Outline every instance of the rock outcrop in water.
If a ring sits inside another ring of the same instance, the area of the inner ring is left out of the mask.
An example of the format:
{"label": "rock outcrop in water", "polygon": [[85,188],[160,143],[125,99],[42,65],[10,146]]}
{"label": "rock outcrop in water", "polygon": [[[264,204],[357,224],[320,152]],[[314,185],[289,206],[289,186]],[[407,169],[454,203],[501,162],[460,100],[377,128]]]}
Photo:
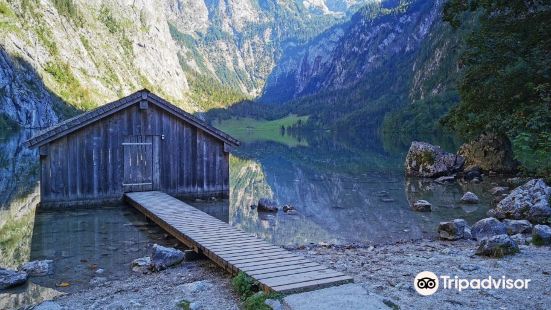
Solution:
{"label": "rock outcrop in water", "polygon": [[479,201],[479,199],[477,195],[471,192],[467,192],[462,196],[461,201],[461,202],[469,204],[477,204]]}
{"label": "rock outcrop in water", "polygon": [[22,264],[19,268],[20,271],[22,271],[26,272],[29,276],[43,276],[50,275],[54,273],[54,264],[53,260],[35,260],[37,261],[32,261]]}
{"label": "rock outcrop in water", "polygon": [[480,135],[477,139],[468,143],[462,145],[457,153],[465,158],[465,169],[468,170],[474,167],[478,167],[483,171],[490,171],[505,174],[514,172],[518,164],[514,158],[511,143],[506,137],[499,136],[495,134],[490,133]]}
{"label": "rock outcrop in water", "polygon": [[162,246],[155,244],[152,249],[151,260],[151,268],[157,271],[165,269],[168,267],[175,265],[179,263],[183,260],[185,256],[183,252],[177,249]]}
{"label": "rock outcrop in water", "polygon": [[21,271],[17,271],[8,269],[0,268],[0,290],[6,289],[12,287],[24,284],[27,280],[29,275],[25,272]]}
{"label": "rock outcrop in water", "polygon": [[414,211],[423,212],[431,212],[432,208],[432,204],[425,200],[417,200],[411,206]]}
{"label": "rock outcrop in water", "polygon": [[551,187],[547,186],[545,182],[541,179],[533,179],[521,186],[516,188],[507,196],[499,202],[496,208],[489,211],[487,215],[502,219],[526,219],[533,223],[547,223],[551,216],[551,207],[550,203],[551,195]]}
{"label": "rock outcrop in water", "polygon": [[257,210],[260,212],[276,212],[278,211],[278,207],[276,202],[273,200],[266,198],[262,198],[258,201]]}
{"label": "rock outcrop in water", "polygon": [[435,146],[425,142],[413,141],[407,154],[405,162],[406,176],[435,178],[443,176],[449,176],[461,170],[464,163],[464,157],[443,151],[439,146]]}

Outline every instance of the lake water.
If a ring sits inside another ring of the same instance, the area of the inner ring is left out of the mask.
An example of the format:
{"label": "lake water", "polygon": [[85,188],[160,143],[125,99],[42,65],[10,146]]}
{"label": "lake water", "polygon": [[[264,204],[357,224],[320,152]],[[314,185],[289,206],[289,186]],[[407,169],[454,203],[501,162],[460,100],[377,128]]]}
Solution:
{"label": "lake water", "polygon": [[[248,132],[242,137],[243,143],[231,156],[230,181],[230,200],[210,202],[194,201],[188,202],[238,227],[279,245],[300,245],[312,243],[350,243],[373,244],[435,236],[438,222],[461,217],[472,223],[483,217],[491,206],[491,198],[487,190],[501,180],[485,178],[483,184],[463,184],[441,185],[428,180],[404,178],[403,165],[405,154],[413,137],[398,136],[381,138],[375,134],[353,141],[324,132],[315,132],[299,137],[286,135],[280,139],[263,139],[254,132]],[[130,273],[130,263],[133,259],[147,255],[148,248],[153,242],[174,247],[177,241],[152,224],[145,221],[144,217],[129,206],[56,211],[35,209],[39,201],[37,151],[23,148],[22,144],[32,133],[23,132],[0,139],[0,266],[14,268],[26,261],[38,259],[53,259],[55,263],[55,275],[33,278],[27,286],[6,292],[0,293],[0,308],[14,308],[51,298],[59,293],[82,289],[104,278],[121,278]],[[290,204],[296,208],[298,214],[290,215],[283,213],[260,213],[249,207],[263,197],[273,198],[280,204]],[[432,213],[417,213],[409,210],[410,201],[425,198],[435,206]],[[419,139],[439,144],[448,150],[455,151],[459,142],[449,137],[419,137]],[[476,205],[462,205],[459,200],[465,191],[472,191],[481,197],[481,203]],[[106,270],[99,276],[95,271],[99,268]],[[69,287],[57,287],[64,282],[69,283]]]}

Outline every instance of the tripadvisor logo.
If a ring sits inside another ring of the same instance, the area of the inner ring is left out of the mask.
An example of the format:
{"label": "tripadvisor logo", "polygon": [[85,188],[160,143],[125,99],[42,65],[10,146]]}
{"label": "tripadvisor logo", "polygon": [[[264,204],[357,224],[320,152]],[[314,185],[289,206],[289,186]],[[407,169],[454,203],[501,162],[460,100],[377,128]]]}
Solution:
{"label": "tripadvisor logo", "polygon": [[427,296],[434,294],[441,284],[443,289],[454,289],[460,292],[465,289],[528,289],[528,286],[531,279],[511,279],[504,276],[495,278],[491,276],[483,279],[478,278],[470,279],[459,278],[458,276],[452,277],[444,275],[438,276],[432,272],[428,271],[418,273],[414,280],[414,288],[420,295]]}
{"label": "tripadvisor logo", "polygon": [[434,294],[438,289],[439,285],[439,281],[437,276],[432,272],[426,271],[418,273],[414,280],[414,287],[417,292],[421,295],[426,296]]}

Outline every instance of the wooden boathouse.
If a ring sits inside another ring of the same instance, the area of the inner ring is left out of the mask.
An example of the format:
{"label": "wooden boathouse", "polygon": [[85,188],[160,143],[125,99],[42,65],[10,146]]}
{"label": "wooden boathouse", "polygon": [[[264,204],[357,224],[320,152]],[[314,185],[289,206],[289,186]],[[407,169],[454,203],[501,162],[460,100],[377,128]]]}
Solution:
{"label": "wooden boathouse", "polygon": [[68,206],[102,204],[120,201],[125,193],[139,191],[161,191],[177,197],[189,198],[210,197],[227,197],[229,193],[229,149],[239,145],[238,141],[145,89],[62,122],[37,134],[26,143],[30,147],[39,147],[41,206]]}

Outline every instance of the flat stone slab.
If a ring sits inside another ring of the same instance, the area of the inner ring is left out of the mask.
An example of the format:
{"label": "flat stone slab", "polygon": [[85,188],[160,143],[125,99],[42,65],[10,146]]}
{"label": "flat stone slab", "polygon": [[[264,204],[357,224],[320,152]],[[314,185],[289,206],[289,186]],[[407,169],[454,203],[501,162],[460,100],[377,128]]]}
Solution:
{"label": "flat stone slab", "polygon": [[329,288],[297,294],[289,295],[283,299],[284,309],[297,310],[333,310],[337,309],[358,310],[371,310],[380,309],[389,310],[390,308],[383,301],[383,297],[369,292],[360,284],[346,284]]}

